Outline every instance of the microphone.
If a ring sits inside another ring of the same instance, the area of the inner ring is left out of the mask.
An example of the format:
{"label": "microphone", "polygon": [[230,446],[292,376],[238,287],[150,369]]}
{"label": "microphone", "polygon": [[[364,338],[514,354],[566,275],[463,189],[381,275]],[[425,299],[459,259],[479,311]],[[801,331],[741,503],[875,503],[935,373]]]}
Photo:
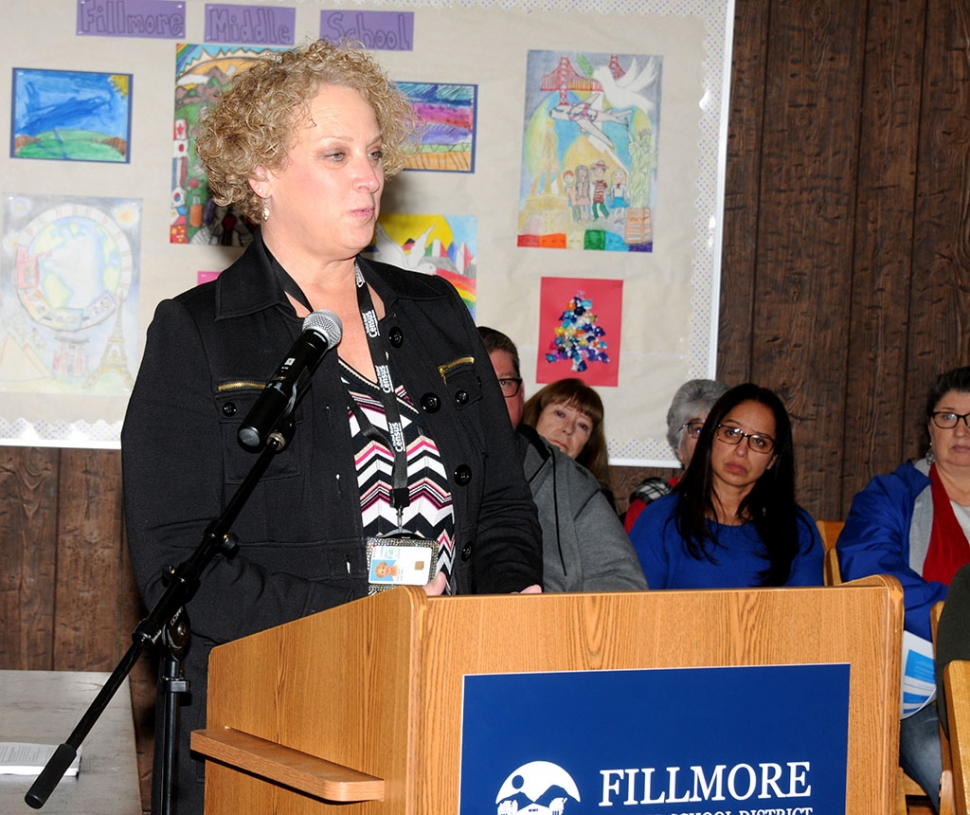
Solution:
{"label": "microphone", "polygon": [[291,414],[299,398],[305,390],[316,367],[328,349],[338,344],[342,335],[342,325],[338,316],[329,310],[317,310],[307,316],[303,324],[303,332],[290,349],[279,368],[267,384],[246,416],[238,432],[238,438],[241,444],[248,449],[256,451],[262,447],[266,439],[276,428],[279,422]]}

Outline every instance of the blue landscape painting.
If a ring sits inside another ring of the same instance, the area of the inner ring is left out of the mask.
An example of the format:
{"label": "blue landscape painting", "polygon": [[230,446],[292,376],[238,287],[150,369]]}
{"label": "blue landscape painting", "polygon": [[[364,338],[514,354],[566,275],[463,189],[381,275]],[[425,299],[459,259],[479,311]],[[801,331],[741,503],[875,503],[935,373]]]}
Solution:
{"label": "blue landscape painting", "polygon": [[11,157],[56,160],[126,163],[130,161],[131,105],[132,75],[124,74],[14,68],[13,72]]}

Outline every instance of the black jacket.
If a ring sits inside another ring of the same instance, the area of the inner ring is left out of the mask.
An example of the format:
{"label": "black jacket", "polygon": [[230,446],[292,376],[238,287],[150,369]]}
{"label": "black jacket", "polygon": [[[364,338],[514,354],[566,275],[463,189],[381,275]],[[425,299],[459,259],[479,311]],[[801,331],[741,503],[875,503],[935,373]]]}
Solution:
{"label": "black jacket", "polygon": [[942,612],[939,620],[935,647],[936,651],[935,667],[937,687],[937,702],[940,722],[946,735],[949,736],[949,725],[943,677],[943,672],[946,665],[955,660],[970,660],[970,564],[966,564],[957,571],[950,584]]}
{"label": "black jacket", "polygon": [[[162,568],[184,561],[200,543],[206,525],[219,514],[256,459],[237,442],[238,425],[303,328],[273,272],[259,235],[242,257],[215,280],[158,305],[122,432],[123,473],[129,546],[137,582],[149,607],[160,597]],[[240,551],[231,561],[219,555],[208,569],[188,610],[193,635],[186,664],[194,704],[182,712],[183,754],[189,731],[204,724],[205,665],[210,647],[367,595],[367,582],[360,507],[344,389],[340,385],[337,353],[325,355],[295,412],[296,430],[290,445],[276,456],[234,524]],[[534,504],[522,474],[504,400],[470,314],[452,286],[442,279],[360,259],[360,269],[386,306],[381,328],[388,341],[392,371],[421,413],[421,421],[438,446],[450,480],[455,520],[455,560],[451,588],[457,593],[507,593],[542,581],[541,539]],[[180,803],[180,815],[202,810]],[[199,791],[186,791],[181,778],[181,800]]]}

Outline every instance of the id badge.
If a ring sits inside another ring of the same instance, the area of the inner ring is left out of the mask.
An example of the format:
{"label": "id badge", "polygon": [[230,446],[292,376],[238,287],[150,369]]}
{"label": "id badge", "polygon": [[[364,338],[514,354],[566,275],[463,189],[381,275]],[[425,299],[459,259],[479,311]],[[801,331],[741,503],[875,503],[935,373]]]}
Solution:
{"label": "id badge", "polygon": [[419,538],[399,537],[390,538],[372,537],[367,539],[367,553],[368,581],[372,590],[381,591],[399,585],[423,586],[430,582],[436,573],[437,542]]}

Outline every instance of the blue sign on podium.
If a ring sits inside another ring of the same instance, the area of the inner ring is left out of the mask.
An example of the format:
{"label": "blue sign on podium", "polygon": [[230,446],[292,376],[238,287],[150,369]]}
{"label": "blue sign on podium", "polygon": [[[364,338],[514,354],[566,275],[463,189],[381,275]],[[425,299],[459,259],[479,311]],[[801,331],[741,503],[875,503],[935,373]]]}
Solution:
{"label": "blue sign on podium", "polygon": [[850,666],[846,664],[789,665],[471,675],[464,677],[459,815],[515,815],[519,813],[561,815],[729,815],[825,815],[845,811]]}

